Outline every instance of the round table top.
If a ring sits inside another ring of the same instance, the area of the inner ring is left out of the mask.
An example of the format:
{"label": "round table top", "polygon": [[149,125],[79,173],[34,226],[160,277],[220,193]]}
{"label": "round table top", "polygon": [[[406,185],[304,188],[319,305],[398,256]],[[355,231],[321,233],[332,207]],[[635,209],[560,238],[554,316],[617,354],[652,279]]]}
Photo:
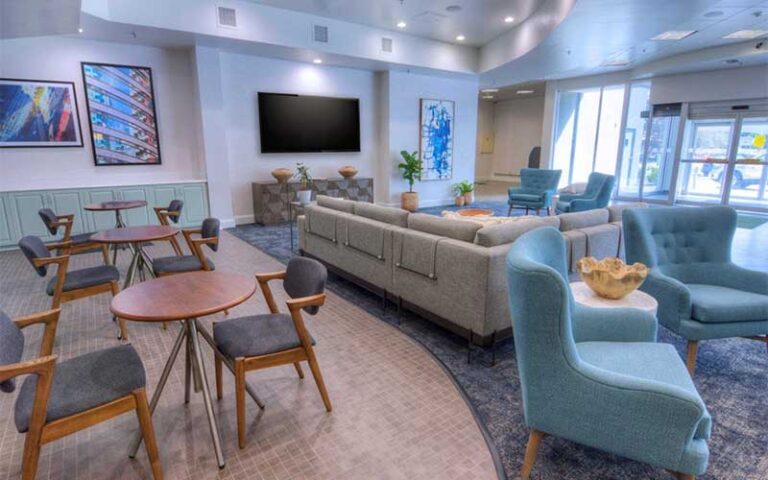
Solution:
{"label": "round table top", "polygon": [[91,236],[91,240],[96,242],[110,244],[117,244],[143,242],[163,239],[171,237],[177,234],[180,230],[172,226],[155,225],[148,225],[144,226],[131,226],[111,229],[95,233]]}
{"label": "round table top", "polygon": [[494,211],[489,209],[469,208],[467,209],[461,209],[456,211],[457,214],[463,216],[494,216]]}
{"label": "round table top", "polygon": [[86,210],[91,211],[112,211],[137,208],[146,206],[147,202],[143,200],[129,200],[127,201],[111,201],[89,204],[82,208]]}
{"label": "round table top", "polygon": [[622,299],[616,300],[604,298],[599,296],[584,282],[575,282],[570,284],[571,290],[577,303],[591,307],[600,308],[635,308],[647,311],[655,315],[658,308],[658,303],[655,298],[648,294],[639,290],[634,291]]}
{"label": "round table top", "polygon": [[112,299],[110,308],[113,314],[119,317],[134,321],[155,322],[181,320],[205,316],[229,309],[242,303],[251,297],[256,292],[256,281],[254,277],[237,273],[214,271],[197,271],[166,276],[142,282],[122,291]]}

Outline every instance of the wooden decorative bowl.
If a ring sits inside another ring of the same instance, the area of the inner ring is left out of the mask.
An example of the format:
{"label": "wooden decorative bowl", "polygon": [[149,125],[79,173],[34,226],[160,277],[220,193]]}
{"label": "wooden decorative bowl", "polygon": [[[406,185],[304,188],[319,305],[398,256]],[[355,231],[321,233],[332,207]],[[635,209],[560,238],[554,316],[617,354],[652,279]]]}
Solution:
{"label": "wooden decorative bowl", "polygon": [[344,166],[340,168],[339,168],[338,172],[343,178],[348,179],[352,178],[353,177],[358,173],[358,169],[356,167],[352,166]]}
{"label": "wooden decorative bowl", "polygon": [[647,267],[642,262],[627,266],[620,258],[610,257],[598,261],[593,257],[584,257],[577,262],[577,269],[582,279],[598,296],[616,300],[624,298],[640,286],[644,281],[648,273]]}
{"label": "wooden decorative bowl", "polygon": [[275,168],[271,173],[274,178],[280,183],[284,183],[288,181],[293,175],[293,171],[287,168]]}

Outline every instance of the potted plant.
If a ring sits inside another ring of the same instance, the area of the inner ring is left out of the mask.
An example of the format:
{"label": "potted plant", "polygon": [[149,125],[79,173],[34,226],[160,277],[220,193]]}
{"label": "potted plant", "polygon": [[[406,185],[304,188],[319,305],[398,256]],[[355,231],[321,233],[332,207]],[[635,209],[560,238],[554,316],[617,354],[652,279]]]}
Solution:
{"label": "potted plant", "polygon": [[474,190],[475,186],[474,183],[467,180],[463,180],[457,184],[457,189],[459,193],[463,196],[465,205],[471,205],[474,201]]}
{"label": "potted plant", "polygon": [[311,202],[311,197],[312,191],[311,189],[312,177],[307,166],[300,162],[297,165],[297,172],[295,176],[298,178],[301,184],[301,189],[297,193],[297,199],[303,206]]}
{"label": "potted plant", "polygon": [[457,183],[452,185],[452,190],[454,194],[455,205],[458,207],[464,206],[465,202],[463,191],[459,183]]}
{"label": "potted plant", "polygon": [[413,186],[416,180],[420,181],[423,168],[423,164],[416,151],[410,153],[404,150],[400,152],[404,162],[399,163],[398,167],[401,171],[403,179],[407,181],[409,185],[409,191],[401,193],[401,208],[413,212],[417,210],[419,202],[418,193],[413,191]]}

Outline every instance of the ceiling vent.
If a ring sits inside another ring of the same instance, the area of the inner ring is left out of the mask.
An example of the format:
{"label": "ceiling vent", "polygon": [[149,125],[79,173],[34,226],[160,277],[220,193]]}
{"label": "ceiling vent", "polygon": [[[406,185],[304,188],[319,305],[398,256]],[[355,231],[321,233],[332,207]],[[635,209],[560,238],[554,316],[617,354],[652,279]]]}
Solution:
{"label": "ceiling vent", "polygon": [[236,10],[232,8],[218,6],[217,11],[217,23],[219,27],[233,28],[237,28]]}
{"label": "ceiling vent", "polygon": [[393,49],[393,40],[390,38],[386,37],[382,37],[381,42],[381,50],[384,52],[388,53],[392,53]]}
{"label": "ceiling vent", "polygon": [[328,27],[321,25],[313,25],[313,41],[320,43],[328,43],[329,38]]}

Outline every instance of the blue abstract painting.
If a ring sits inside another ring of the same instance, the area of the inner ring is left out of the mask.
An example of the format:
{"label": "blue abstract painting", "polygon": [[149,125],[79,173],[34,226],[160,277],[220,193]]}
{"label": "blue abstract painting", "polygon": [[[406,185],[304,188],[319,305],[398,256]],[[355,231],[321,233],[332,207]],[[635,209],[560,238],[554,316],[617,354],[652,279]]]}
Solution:
{"label": "blue abstract painting", "polygon": [[421,180],[446,180],[452,178],[453,158],[454,112],[454,102],[446,100],[421,99],[420,130],[420,154],[424,167]]}
{"label": "blue abstract painting", "polygon": [[74,88],[74,84],[70,82],[52,82],[0,79],[0,147],[39,147],[82,146],[82,142]]}

